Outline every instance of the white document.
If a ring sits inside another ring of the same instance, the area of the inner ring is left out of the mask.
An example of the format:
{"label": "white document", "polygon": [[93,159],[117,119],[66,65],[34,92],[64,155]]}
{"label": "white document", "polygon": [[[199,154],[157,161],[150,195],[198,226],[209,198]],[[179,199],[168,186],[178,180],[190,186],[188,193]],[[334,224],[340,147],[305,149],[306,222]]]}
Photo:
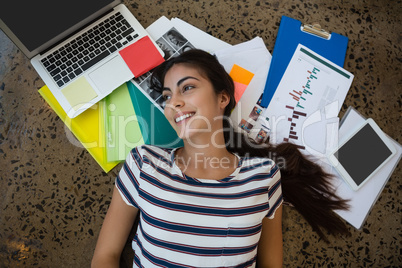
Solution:
{"label": "white document", "polygon": [[172,18],[170,21],[166,16],[162,16],[148,27],[146,30],[154,40],[159,40],[158,45],[162,45],[162,49],[169,50],[168,56],[165,56],[165,59],[170,58],[175,52],[180,53],[189,48],[198,48],[212,53],[217,50],[229,47],[232,45],[212,36],[188,23],[178,18]]}
{"label": "white document", "polygon": [[225,48],[231,47],[231,45],[219,39],[214,37],[207,33],[184,21],[178,18],[172,18],[171,21],[174,27],[187,38],[190,43],[194,44],[195,47],[204,50],[208,52],[213,53],[218,50]]}
{"label": "white document", "polygon": [[[399,163],[402,153],[402,146],[397,142],[391,138],[390,139],[397,150],[397,152],[393,158],[389,161],[361,188],[357,191],[353,191],[341,177],[334,168],[327,170],[335,176],[334,185],[336,189],[336,194],[342,198],[349,199],[350,210],[346,211],[343,210],[335,211],[338,215],[347,221],[353,226],[358,229],[360,229],[364,223],[371,209],[377,200],[398,163]],[[354,109],[350,107],[348,111],[346,112],[339,131],[339,136],[340,142],[352,132],[356,127],[356,125],[360,125],[364,122],[365,118]]]}
{"label": "white document", "polygon": [[302,152],[309,155],[313,155],[322,160],[327,161],[325,155],[335,147],[338,142],[338,115],[352,82],[354,75],[324,58],[306,47],[299,44],[269,105],[265,111],[264,117],[269,119],[269,127],[271,131],[270,141],[274,144],[284,142],[291,142],[299,146]]}
{"label": "white document", "polygon": [[253,126],[246,131],[251,138],[255,138],[256,135],[261,129],[265,119],[259,114],[249,117],[255,107],[262,113],[263,109],[258,103],[260,101],[264,88],[272,56],[267,49],[261,37],[255,37],[257,38],[220,50],[214,52],[220,62],[229,74],[235,64],[254,74],[254,75],[241,98],[232,112],[231,117],[232,122],[235,128],[239,130],[244,130],[239,125],[243,119]]}

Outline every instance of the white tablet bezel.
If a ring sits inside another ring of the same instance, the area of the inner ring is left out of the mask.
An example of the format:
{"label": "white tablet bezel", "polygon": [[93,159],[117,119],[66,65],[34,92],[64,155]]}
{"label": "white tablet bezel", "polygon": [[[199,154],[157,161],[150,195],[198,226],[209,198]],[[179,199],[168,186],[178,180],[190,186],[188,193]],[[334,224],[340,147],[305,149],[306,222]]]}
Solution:
{"label": "white tablet bezel", "polygon": [[[333,167],[337,170],[340,175],[345,181],[352,189],[352,190],[356,191],[364,185],[373,175],[393,157],[396,153],[396,149],[389,138],[385,134],[374,121],[369,117],[360,127],[353,132],[343,141],[339,144],[338,148],[328,155],[328,158]],[[365,125],[369,124],[375,132],[380,139],[381,139],[391,152],[390,156],[387,157],[366,179],[365,177],[364,181],[358,186],[350,175],[340,163],[335,155],[346,143],[360,131]]]}

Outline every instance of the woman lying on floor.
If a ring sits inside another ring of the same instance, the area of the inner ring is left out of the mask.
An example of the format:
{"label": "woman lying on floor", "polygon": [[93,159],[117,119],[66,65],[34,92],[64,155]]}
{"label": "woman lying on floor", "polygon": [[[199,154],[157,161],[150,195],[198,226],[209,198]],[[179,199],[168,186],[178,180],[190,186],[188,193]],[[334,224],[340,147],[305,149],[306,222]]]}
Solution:
{"label": "woman lying on floor", "polygon": [[[282,221],[282,207],[283,199],[295,206],[322,238],[328,241],[322,229],[331,234],[347,234],[348,230],[343,222],[333,213],[333,209],[346,209],[346,202],[334,195],[330,185],[330,177],[317,165],[305,158],[293,144],[286,143],[275,146],[269,144],[259,145],[253,143],[240,133],[236,133],[230,125],[228,118],[235,105],[233,81],[215,57],[204,51],[191,50],[165,62],[154,70],[151,82],[154,89],[161,91],[165,100],[164,114],[184,143],[182,148],[170,149],[147,145],[134,148],[128,156],[124,165],[117,178],[112,200],[101,230],[92,263],[93,267],[118,267],[120,256],[135,220],[139,215],[139,223],[135,237],[132,243],[134,251],[134,267],[257,267],[281,267],[283,262]],[[267,156],[276,156],[276,163]]]}

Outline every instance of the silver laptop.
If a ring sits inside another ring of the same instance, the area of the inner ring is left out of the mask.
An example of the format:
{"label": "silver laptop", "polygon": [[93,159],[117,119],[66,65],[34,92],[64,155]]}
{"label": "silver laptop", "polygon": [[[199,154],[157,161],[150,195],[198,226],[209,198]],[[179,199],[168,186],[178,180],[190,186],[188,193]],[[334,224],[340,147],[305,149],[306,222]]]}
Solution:
{"label": "silver laptop", "polygon": [[[58,1],[51,0],[33,1],[24,1],[4,0],[0,5],[0,27],[30,60],[32,64],[61,106],[70,118],[74,118],[106,96],[122,84],[134,77],[132,73],[118,52],[125,47],[148,35],[143,27],[120,0],[80,0]],[[163,53],[151,38],[151,40],[163,57]]]}

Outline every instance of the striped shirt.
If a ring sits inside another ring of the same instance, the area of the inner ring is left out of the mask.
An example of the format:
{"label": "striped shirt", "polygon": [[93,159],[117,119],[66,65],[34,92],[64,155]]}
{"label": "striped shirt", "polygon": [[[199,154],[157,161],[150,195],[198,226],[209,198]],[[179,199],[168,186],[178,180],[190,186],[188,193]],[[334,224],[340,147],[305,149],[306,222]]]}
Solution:
{"label": "striped shirt", "polygon": [[239,163],[235,171],[229,176],[223,179],[217,180],[200,179],[187,176],[179,169],[174,160],[175,149],[168,149],[145,145],[133,149],[128,156],[123,167],[116,180],[116,185],[124,201],[129,205],[139,209],[140,220],[137,231],[132,243],[134,253],[134,267],[255,267],[257,247],[261,232],[262,221],[264,217],[273,218],[276,210],[282,202],[282,197],[279,168],[270,159],[253,157],[238,157]]}

